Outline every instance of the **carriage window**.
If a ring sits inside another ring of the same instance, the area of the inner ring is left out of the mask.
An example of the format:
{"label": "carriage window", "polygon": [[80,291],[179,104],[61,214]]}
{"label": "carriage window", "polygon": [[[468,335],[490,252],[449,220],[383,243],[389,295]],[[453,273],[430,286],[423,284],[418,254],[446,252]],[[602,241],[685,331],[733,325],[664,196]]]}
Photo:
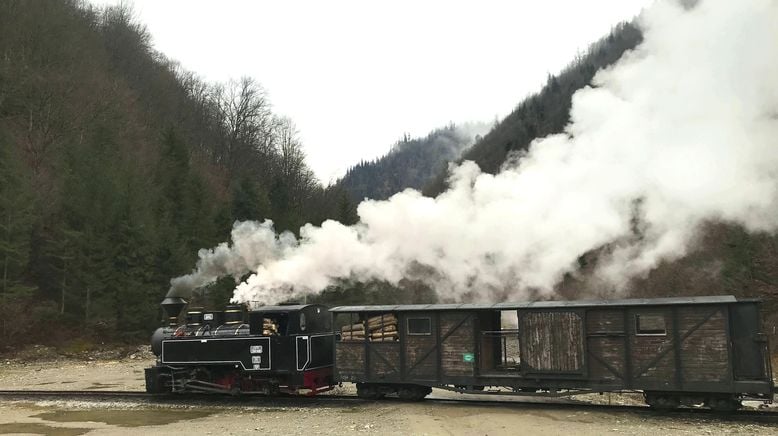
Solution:
{"label": "carriage window", "polygon": [[408,335],[431,335],[431,322],[430,318],[408,318]]}
{"label": "carriage window", "polygon": [[666,335],[665,319],[663,315],[636,315],[636,335]]}

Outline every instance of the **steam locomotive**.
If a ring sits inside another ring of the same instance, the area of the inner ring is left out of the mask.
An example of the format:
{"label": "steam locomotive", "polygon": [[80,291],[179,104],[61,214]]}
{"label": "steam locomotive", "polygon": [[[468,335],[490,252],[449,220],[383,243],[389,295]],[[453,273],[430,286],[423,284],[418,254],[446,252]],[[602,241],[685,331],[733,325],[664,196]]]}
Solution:
{"label": "steam locomotive", "polygon": [[657,409],[670,409],[685,405],[704,405],[715,410],[730,411],[739,408],[743,399],[772,402],[774,390],[767,338],[761,331],[760,301],[729,296],[706,297],[552,302],[325,307],[317,304],[268,306],[249,311],[241,306],[229,306],[223,312],[189,308],[184,324],[177,317],[187,304],[181,297],[167,297],[162,304],[169,321],[152,335],[152,348],[158,362],[145,371],[147,392],[158,393],[302,394],[317,395],[343,383],[355,383],[358,397],[375,400],[391,394],[406,400],[421,400],[435,388],[470,394],[563,396],[597,392],[642,392],[648,404]]}
{"label": "steam locomotive", "polygon": [[187,303],[179,298],[167,298],[162,305],[169,317],[168,326],[156,330],[152,336],[152,350],[157,357],[157,365],[146,369],[146,386],[148,392],[213,392],[277,394],[282,393],[298,393],[303,389],[312,395],[330,389],[336,384],[333,375],[333,358],[334,338],[331,314],[326,307],[319,305],[266,306],[256,311],[246,312],[242,306],[228,306],[225,311],[207,311],[197,308],[187,311],[185,324],[178,325],[176,316]]}

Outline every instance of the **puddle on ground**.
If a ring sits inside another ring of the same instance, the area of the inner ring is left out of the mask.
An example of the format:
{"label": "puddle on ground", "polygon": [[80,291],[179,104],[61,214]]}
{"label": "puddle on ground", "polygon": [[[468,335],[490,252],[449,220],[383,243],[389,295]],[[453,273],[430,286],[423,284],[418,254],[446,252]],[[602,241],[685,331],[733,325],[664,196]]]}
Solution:
{"label": "puddle on ground", "polygon": [[92,429],[84,428],[60,427],[50,426],[45,424],[37,423],[4,423],[0,425],[0,434],[35,434],[57,436],[75,436],[82,435],[90,431]]}
{"label": "puddle on ground", "polygon": [[171,424],[179,421],[203,418],[213,414],[213,411],[192,410],[148,409],[116,410],[101,410],[61,410],[33,415],[33,417],[52,422],[98,422],[123,427],[136,427]]}

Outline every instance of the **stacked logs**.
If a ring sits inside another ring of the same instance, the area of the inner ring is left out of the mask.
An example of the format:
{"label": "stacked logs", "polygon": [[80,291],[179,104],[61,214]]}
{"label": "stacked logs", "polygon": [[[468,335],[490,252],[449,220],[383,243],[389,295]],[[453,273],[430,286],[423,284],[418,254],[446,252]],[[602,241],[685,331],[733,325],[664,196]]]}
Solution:
{"label": "stacked logs", "polygon": [[385,342],[398,341],[399,337],[397,329],[397,317],[393,314],[384,314],[368,318],[367,323],[367,329],[369,332],[370,341],[375,342]]}
{"label": "stacked logs", "polygon": [[355,342],[357,341],[362,342],[365,338],[365,325],[363,322],[359,322],[355,324],[348,325],[341,327],[341,341],[351,341]]}
{"label": "stacked logs", "polygon": [[277,324],[274,320],[267,318],[263,318],[263,335],[267,336],[276,335],[278,334],[278,328]]}

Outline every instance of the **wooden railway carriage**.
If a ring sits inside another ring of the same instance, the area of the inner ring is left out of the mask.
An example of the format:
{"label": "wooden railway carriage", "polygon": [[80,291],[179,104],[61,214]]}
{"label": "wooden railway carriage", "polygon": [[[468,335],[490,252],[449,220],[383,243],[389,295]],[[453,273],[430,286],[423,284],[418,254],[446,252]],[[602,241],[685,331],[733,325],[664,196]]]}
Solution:
{"label": "wooden railway carriage", "polygon": [[295,393],[299,391],[314,394],[333,387],[333,346],[332,317],[327,307],[319,305],[285,305],[263,307],[245,314],[240,310],[229,312],[207,312],[195,309],[187,312],[187,324],[178,327],[172,321],[170,327],[159,329],[152,339],[152,348],[158,357],[155,367],[146,369],[146,385],[149,392],[203,392],[258,393],[271,394],[281,392]]}
{"label": "wooden railway carriage", "polygon": [[[463,392],[562,395],[591,392],[643,391],[648,404],[658,408],[672,408],[682,404],[704,403],[715,409],[731,410],[738,407],[742,398],[772,401],[773,386],[767,342],[760,329],[759,301],[724,297],[711,297],[628,300],[481,304],[453,304],[386,306],[343,306],[332,309],[336,330],[336,380],[357,383],[358,395],[374,399],[393,392],[406,399],[420,399],[437,387]],[[503,388],[481,392],[486,386]]]}

